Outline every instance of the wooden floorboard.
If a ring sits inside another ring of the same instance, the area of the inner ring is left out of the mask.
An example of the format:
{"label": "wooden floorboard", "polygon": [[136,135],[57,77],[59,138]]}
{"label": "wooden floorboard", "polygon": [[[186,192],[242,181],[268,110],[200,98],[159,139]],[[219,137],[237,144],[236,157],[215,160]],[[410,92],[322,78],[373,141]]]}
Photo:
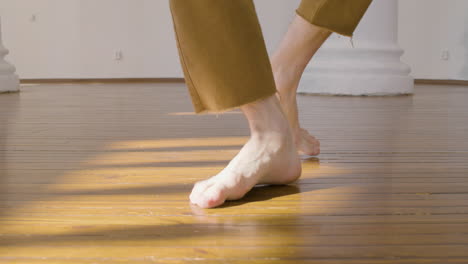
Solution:
{"label": "wooden floorboard", "polygon": [[183,83],[108,83],[104,84],[45,84],[22,87],[21,93],[0,95],[0,264],[168,263],[214,263],[401,264],[468,263],[468,131],[468,88],[455,85],[417,85],[413,96],[367,97],[298,96],[302,124],[321,140],[322,152],[318,157],[302,156],[303,174],[300,180],[288,186],[257,187],[241,200],[228,202],[220,208],[205,210],[189,204],[188,196],[194,182],[216,174],[226,165],[248,138],[248,129],[241,113],[237,109],[222,115],[194,115],[186,88]]}

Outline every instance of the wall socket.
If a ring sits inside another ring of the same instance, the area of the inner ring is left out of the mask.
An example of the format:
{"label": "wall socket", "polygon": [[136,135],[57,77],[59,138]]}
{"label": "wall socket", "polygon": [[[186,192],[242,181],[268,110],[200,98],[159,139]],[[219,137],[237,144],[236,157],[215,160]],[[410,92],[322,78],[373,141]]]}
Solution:
{"label": "wall socket", "polygon": [[448,60],[450,59],[450,55],[449,50],[445,49],[444,48],[441,52],[440,57],[441,60]]}
{"label": "wall socket", "polygon": [[116,50],[114,53],[114,60],[119,61],[123,59],[123,52],[120,50]]}

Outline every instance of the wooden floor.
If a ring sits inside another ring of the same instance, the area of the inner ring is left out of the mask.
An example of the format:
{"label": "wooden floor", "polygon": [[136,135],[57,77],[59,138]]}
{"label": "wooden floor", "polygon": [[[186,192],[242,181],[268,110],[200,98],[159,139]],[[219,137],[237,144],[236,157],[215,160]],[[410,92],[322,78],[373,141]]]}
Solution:
{"label": "wooden floor", "polygon": [[322,154],[316,158],[303,157],[303,179],[290,186],[256,188],[243,199],[217,209],[203,210],[189,204],[188,197],[193,183],[214,174],[223,168],[247,139],[248,131],[242,115],[237,110],[224,115],[193,115],[187,91],[182,83],[165,84],[45,85],[23,87],[20,94],[0,94],[0,263],[48,264],[107,263],[131,264],[148,263],[320,263],[387,264],[418,263],[468,263],[468,86],[417,86],[415,96],[385,97],[355,97],[299,96],[302,123],[322,141]]}

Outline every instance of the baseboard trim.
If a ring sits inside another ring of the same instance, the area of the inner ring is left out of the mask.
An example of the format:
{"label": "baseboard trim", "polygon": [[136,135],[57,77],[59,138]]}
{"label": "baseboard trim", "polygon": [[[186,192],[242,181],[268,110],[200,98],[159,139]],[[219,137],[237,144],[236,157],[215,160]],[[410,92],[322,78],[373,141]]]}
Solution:
{"label": "baseboard trim", "polygon": [[442,85],[461,85],[468,86],[468,80],[454,80],[436,79],[415,79],[414,82],[416,84],[423,84]]}
{"label": "baseboard trim", "polygon": [[185,79],[181,78],[88,78],[86,79],[21,79],[20,82],[22,84],[58,84],[65,83],[69,84],[69,83],[73,84],[100,83],[183,83]]}
{"label": "baseboard trim", "polygon": [[[47,84],[54,83],[52,84],[69,83],[85,84],[88,83],[183,83],[185,78],[96,78],[74,79],[64,78],[66,79],[21,79],[20,82],[22,84]],[[455,80],[433,79],[415,79],[414,82],[416,84],[423,84],[446,85],[463,85],[468,86],[468,80]]]}

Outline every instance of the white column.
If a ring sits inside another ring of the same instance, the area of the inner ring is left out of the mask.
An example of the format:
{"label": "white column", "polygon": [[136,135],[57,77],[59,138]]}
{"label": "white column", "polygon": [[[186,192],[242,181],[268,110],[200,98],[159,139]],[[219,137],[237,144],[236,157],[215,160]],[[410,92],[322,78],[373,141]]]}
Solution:
{"label": "white column", "polygon": [[355,32],[351,42],[350,38],[334,34],[328,39],[316,54],[306,69],[301,80],[298,92],[312,94],[353,95],[386,95],[409,94],[413,93],[413,79],[409,74],[411,69],[399,60],[404,51],[397,44],[398,9],[397,0],[373,0]]}
{"label": "white column", "polygon": [[5,92],[12,92],[19,91],[19,79],[17,75],[15,74],[15,70],[16,70],[14,66],[4,60],[5,56],[8,54],[8,50],[4,47],[2,43],[1,20],[0,21],[0,93]]}

